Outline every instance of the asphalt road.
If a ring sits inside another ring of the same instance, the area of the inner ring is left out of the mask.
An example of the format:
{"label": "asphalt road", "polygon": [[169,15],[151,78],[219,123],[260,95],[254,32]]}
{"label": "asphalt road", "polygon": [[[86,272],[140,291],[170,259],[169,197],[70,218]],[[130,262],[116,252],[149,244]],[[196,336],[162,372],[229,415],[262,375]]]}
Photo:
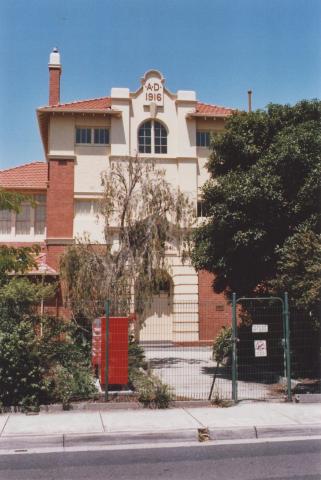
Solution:
{"label": "asphalt road", "polygon": [[204,479],[209,480],[287,480],[321,480],[320,458],[321,440],[299,440],[301,441],[241,444],[189,446],[183,447],[122,450],[103,450],[87,452],[20,454],[0,456],[0,480],[7,480],[73,480],[90,479],[101,480],[151,480],[155,479],[190,480]]}

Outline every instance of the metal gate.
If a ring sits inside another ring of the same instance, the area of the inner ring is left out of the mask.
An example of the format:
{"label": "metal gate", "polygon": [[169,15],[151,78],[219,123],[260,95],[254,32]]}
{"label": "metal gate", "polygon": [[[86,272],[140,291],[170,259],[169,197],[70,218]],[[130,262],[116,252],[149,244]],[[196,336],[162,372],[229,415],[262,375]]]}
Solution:
{"label": "metal gate", "polygon": [[287,395],[287,400],[291,400],[290,348],[290,343],[288,297],[286,292],[283,297],[239,297],[233,292],[232,299],[232,397],[234,401],[242,399],[265,399]]}

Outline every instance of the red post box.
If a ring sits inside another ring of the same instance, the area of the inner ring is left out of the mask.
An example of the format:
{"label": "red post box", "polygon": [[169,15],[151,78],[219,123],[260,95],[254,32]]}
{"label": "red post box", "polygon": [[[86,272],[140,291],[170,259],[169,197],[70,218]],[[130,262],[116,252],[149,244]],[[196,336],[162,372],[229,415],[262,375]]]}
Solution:
{"label": "red post box", "polygon": [[[128,383],[128,317],[109,317],[108,326],[108,347],[107,351],[108,355],[108,384],[125,385]],[[106,353],[106,317],[102,317],[95,320],[92,325],[92,363],[95,368],[98,368],[98,374],[101,385],[105,385]]]}

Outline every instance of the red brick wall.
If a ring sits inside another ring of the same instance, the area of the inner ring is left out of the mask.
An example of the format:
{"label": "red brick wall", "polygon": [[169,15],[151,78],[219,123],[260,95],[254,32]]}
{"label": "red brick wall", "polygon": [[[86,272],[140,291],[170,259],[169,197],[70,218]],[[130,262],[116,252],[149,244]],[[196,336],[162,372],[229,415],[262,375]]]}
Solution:
{"label": "red brick wall", "polygon": [[64,251],[66,247],[61,245],[48,245],[47,248],[47,264],[52,268],[59,272],[59,270],[60,258]]}
{"label": "red brick wall", "polygon": [[60,81],[61,69],[59,68],[49,68],[49,105],[55,105],[60,103]]}
{"label": "red brick wall", "polygon": [[72,241],[73,235],[74,199],[73,201],[74,191],[74,164],[73,160],[50,159],[48,172],[49,184],[47,192],[47,248],[48,252],[47,259],[47,263],[55,269],[59,270],[59,258],[65,249],[66,240]]}
{"label": "red brick wall", "polygon": [[62,288],[60,282],[57,286],[56,294],[55,297],[50,299],[45,302],[44,307],[44,314],[46,315],[58,317],[67,319],[70,318],[70,310],[66,306],[64,303]]}
{"label": "red brick wall", "polygon": [[231,305],[229,305],[224,295],[215,293],[212,287],[214,275],[206,271],[201,271],[198,273],[199,307],[199,340],[214,340],[222,326],[226,326],[231,324],[232,314]]}
{"label": "red brick wall", "polygon": [[49,184],[47,194],[47,238],[73,238],[73,225],[74,207],[73,203],[74,181],[74,164],[73,160],[63,160],[49,159]]}

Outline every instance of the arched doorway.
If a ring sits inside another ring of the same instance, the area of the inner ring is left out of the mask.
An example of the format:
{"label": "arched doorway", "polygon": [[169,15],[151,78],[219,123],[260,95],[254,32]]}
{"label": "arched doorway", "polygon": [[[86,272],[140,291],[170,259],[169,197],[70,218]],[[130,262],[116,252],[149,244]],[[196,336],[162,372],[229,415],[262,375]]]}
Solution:
{"label": "arched doorway", "polygon": [[173,284],[171,276],[167,272],[163,272],[163,280],[158,287],[154,295],[150,304],[146,309],[143,315],[143,325],[140,332],[140,341],[173,341],[173,304]]}

